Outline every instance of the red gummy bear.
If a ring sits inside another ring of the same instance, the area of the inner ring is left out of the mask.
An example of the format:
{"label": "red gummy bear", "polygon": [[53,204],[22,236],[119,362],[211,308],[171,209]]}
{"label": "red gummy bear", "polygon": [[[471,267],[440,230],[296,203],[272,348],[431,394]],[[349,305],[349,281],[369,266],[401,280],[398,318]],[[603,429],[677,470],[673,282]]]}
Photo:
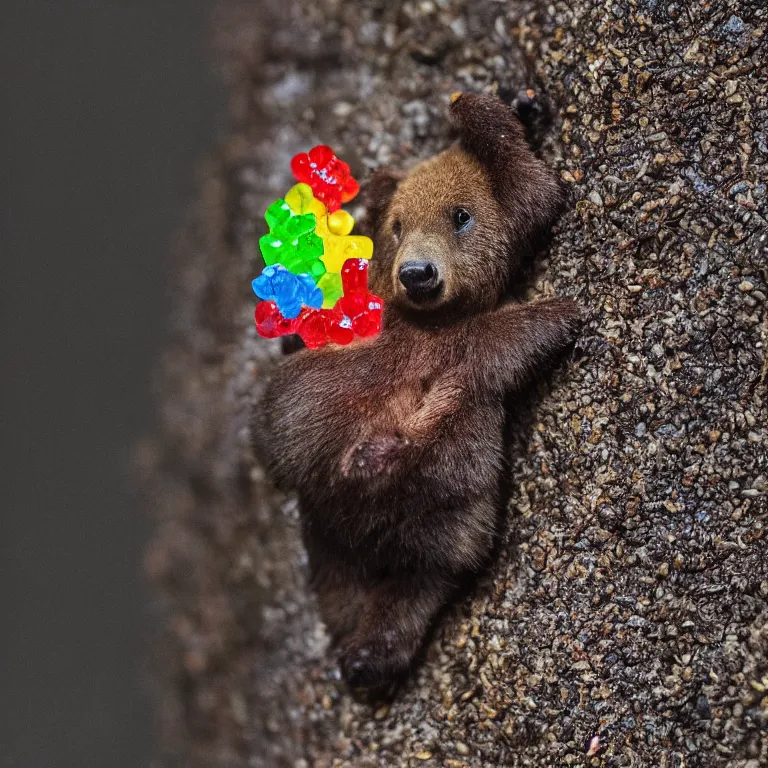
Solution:
{"label": "red gummy bear", "polygon": [[368,298],[367,277],[368,262],[363,259],[347,259],[342,268],[341,277],[344,294],[338,301],[336,306],[340,308],[347,317],[353,319],[366,310]]}
{"label": "red gummy bear", "polygon": [[368,292],[367,279],[369,262],[364,259],[349,259],[343,264],[341,276],[344,294],[336,305],[351,322],[351,326],[355,336],[360,337],[368,337],[377,334],[381,329],[381,320],[383,305],[382,299]]}
{"label": "red gummy bear", "polygon": [[294,156],[291,162],[291,169],[297,181],[308,184],[312,189],[315,198],[326,205],[328,212],[332,213],[340,208],[342,203],[346,203],[355,197],[359,190],[359,184],[351,175],[349,166],[335,156],[330,147],[323,145],[318,145],[306,153],[300,153]]}

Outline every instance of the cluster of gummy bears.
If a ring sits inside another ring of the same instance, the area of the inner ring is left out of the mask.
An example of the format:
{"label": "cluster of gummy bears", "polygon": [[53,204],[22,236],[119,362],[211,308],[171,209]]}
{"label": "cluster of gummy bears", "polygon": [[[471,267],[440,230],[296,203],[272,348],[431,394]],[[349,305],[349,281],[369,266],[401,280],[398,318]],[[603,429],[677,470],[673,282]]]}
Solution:
{"label": "cluster of gummy bears", "polygon": [[368,292],[367,280],[368,260],[372,257],[373,245],[370,238],[350,235],[355,220],[340,206],[358,194],[360,184],[351,176],[349,166],[337,158],[329,147],[321,145],[292,158],[291,169],[298,182],[283,198],[275,201],[264,214],[270,231],[260,239],[260,248],[266,266],[261,275],[252,282],[253,290],[262,301],[256,307],[255,318],[258,334],[267,338],[297,333],[308,348],[315,349],[327,343],[348,344],[355,338],[373,336],[381,330],[382,300]]}

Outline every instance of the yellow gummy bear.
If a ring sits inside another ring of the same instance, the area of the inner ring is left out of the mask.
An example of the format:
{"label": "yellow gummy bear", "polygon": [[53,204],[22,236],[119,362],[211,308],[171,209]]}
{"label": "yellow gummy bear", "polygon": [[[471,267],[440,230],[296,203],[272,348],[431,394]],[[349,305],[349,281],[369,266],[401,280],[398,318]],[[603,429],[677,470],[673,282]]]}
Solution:
{"label": "yellow gummy bear", "polygon": [[323,240],[324,252],[321,258],[328,272],[340,273],[345,260],[352,258],[371,259],[373,251],[373,244],[370,238],[363,236],[353,236],[349,234],[354,226],[354,218],[342,208],[329,215],[324,204],[315,198],[309,185],[304,183],[298,183],[285,196],[285,200],[295,215],[313,213],[316,219],[315,233]]}

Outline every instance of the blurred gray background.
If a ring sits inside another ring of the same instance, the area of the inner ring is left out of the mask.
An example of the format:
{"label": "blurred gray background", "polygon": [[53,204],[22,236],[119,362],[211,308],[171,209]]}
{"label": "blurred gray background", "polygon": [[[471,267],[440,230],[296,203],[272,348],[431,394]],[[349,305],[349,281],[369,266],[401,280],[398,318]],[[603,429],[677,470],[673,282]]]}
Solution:
{"label": "blurred gray background", "polygon": [[130,463],[135,440],[152,430],[154,405],[148,381],[163,341],[167,304],[165,287],[171,239],[195,193],[195,167],[214,139],[223,99],[210,66],[208,24],[214,0],[68,2],[64,0],[4,0],[0,17],[0,333],[2,382],[0,500],[0,765],[18,768],[116,768],[149,764],[151,711],[141,675],[148,624],[147,596],[140,573],[143,543],[149,527],[131,488]]}

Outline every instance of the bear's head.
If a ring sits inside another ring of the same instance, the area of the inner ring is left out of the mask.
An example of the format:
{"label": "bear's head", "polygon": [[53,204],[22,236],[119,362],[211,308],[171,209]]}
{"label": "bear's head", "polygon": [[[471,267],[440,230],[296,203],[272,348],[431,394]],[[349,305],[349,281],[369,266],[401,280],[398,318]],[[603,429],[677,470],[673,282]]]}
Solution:
{"label": "bear's head", "polygon": [[458,143],[436,156],[419,164],[406,174],[389,169],[376,170],[366,186],[367,227],[376,242],[370,275],[372,290],[402,313],[417,318],[453,318],[494,308],[509,289],[527,255],[535,251],[561,211],[563,195],[556,177],[532,151],[516,111],[495,97],[461,93],[451,104],[450,115],[458,134]]}

